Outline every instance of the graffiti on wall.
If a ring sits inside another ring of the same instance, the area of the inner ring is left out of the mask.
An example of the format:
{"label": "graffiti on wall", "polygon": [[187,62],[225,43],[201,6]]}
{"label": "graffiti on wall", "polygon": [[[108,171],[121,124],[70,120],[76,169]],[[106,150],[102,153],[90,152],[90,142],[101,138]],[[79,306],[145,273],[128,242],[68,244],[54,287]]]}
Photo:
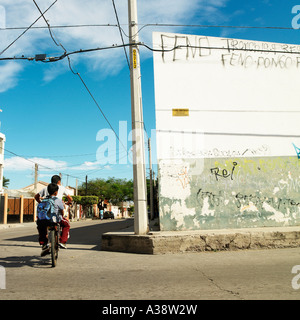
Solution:
{"label": "graffiti on wall", "polygon": [[298,159],[300,159],[300,148],[296,147],[296,145],[294,144],[292,145],[294,146]]}
{"label": "graffiti on wall", "polygon": [[[211,43],[212,39],[206,36],[174,35],[169,35],[161,34],[162,61],[166,62],[168,56],[173,63],[177,60],[182,60],[184,54],[186,60],[197,59],[212,56],[214,51],[223,51],[220,55],[220,62],[225,67],[238,67],[249,68],[253,67],[257,69],[262,68],[266,69],[271,68],[289,69],[293,67],[300,68],[300,45],[293,45],[274,43],[250,41],[235,39],[219,39],[218,45]],[[172,53],[168,50],[173,47]]]}
{"label": "graffiti on wall", "polygon": [[[162,193],[160,199],[163,208],[163,215],[172,215],[172,228],[176,230],[225,228],[232,227],[236,228],[245,227],[296,225],[300,223],[300,188],[299,161],[297,157],[263,157],[265,158],[206,159],[202,176],[190,176],[188,166],[178,168],[178,175],[161,176],[161,182],[170,185],[177,183],[178,189],[172,193],[178,195],[166,203]],[[183,206],[187,207],[188,213],[184,214]],[[168,229],[166,219],[163,226]],[[186,193],[180,192],[181,187]]]}

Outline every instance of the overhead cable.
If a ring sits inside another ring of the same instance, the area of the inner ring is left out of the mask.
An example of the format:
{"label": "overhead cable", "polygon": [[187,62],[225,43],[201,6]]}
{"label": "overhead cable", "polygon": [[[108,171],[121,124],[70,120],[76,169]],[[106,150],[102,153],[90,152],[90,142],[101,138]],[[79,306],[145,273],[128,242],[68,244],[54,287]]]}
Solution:
{"label": "overhead cable", "polygon": [[[2,149],[6,152],[7,152],[17,157],[21,158],[34,164],[37,164],[38,166],[46,169],[49,170],[56,172],[58,172],[66,175],[68,174],[64,173],[54,168],[51,168],[47,166],[41,164],[37,162],[30,159],[29,159],[17,154],[16,153],[5,148],[2,148],[0,147]],[[69,174],[67,175],[71,177],[72,177],[76,179],[81,180],[81,179],[75,176],[73,176]]]}
{"label": "overhead cable", "polygon": [[[88,87],[86,83],[83,79],[79,72],[75,72],[72,67],[70,58],[66,50],[62,44],[54,39],[49,22],[46,19],[43,13],[41,13],[43,18],[45,21],[47,25],[50,35],[52,39],[56,45],[62,47],[63,51],[64,49],[64,54],[61,56],[67,57],[68,61],[69,68],[73,74],[78,76],[87,91],[91,97],[101,113],[104,118],[114,133],[119,142],[123,147],[126,152],[128,156],[128,152],[126,148],[120,139],[118,135],[100,106]],[[40,12],[42,12],[41,11],[37,4],[35,0],[33,0],[33,1]],[[60,60],[62,59],[57,59]]]}
{"label": "overhead cable", "polygon": [[[120,34],[120,35],[123,45],[125,45],[121,27],[120,24],[117,11],[114,0],[112,0],[112,2],[116,18]],[[126,49],[126,48],[127,47],[123,46],[128,66],[129,70],[130,68],[130,64],[128,56]]]}
{"label": "overhead cable", "polygon": [[[257,49],[242,48],[232,47],[223,47],[201,46],[195,46],[187,44],[188,45],[178,45],[171,48],[163,48],[161,49],[157,48],[153,48],[146,44],[141,42],[134,45],[142,46],[153,52],[157,52],[166,53],[181,49],[205,49],[210,50],[233,51],[257,52],[262,53],[274,53],[288,54],[299,55],[300,51],[293,51],[279,50]],[[56,62],[72,55],[91,52],[108,50],[111,49],[115,49],[132,46],[134,44],[125,44],[123,45],[114,45],[106,47],[101,47],[86,49],[81,49],[69,52],[66,52],[61,55],[57,56],[53,56],[47,57],[43,60],[38,60],[45,63]],[[27,60],[32,61],[36,60],[36,57],[26,57],[22,55],[21,57],[10,57],[0,58],[0,61],[11,60]],[[76,74],[75,72],[72,73]]]}
{"label": "overhead cable", "polygon": [[32,28],[32,27],[43,15],[44,14],[59,0],[55,0],[39,17],[28,27],[26,28],[24,32],[23,32],[12,42],[4,49],[0,52],[0,56],[7,50],[19,39],[30,29]]}

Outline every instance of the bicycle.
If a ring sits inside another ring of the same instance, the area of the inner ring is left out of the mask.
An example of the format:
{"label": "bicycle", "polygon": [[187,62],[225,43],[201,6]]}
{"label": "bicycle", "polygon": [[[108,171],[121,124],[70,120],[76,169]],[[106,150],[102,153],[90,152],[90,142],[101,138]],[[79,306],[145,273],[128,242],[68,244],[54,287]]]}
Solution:
{"label": "bicycle", "polygon": [[59,244],[60,228],[60,224],[58,223],[54,223],[49,226],[48,227],[48,237],[50,248],[50,253],[51,257],[52,267],[55,267],[57,264],[58,256]]}

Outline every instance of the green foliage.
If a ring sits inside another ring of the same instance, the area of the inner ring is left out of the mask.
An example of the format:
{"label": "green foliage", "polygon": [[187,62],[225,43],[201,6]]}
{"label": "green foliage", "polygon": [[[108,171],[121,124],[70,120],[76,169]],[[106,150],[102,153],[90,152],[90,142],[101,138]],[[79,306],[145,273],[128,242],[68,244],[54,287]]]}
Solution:
{"label": "green foliage", "polygon": [[128,212],[130,216],[134,213],[134,205],[133,205],[128,208]]}
{"label": "green foliage", "polygon": [[4,177],[3,178],[3,187],[7,188],[9,184],[10,181],[11,180]]}
{"label": "green foliage", "polygon": [[[88,181],[87,188],[87,194],[96,196],[103,200],[106,199],[110,202],[115,205],[120,203],[120,202],[133,200],[133,181],[131,180],[112,178],[106,179],[108,180],[102,179],[96,179]],[[86,191],[86,185],[84,182],[79,188],[79,195],[85,195]]]}
{"label": "green foliage", "polygon": [[96,196],[81,196],[80,203],[83,207],[93,205],[98,203],[98,197]]}
{"label": "green foliage", "polygon": [[72,196],[73,201],[77,203],[78,204],[80,204],[81,198],[81,196]]}
{"label": "green foliage", "polygon": [[[98,197],[96,196],[72,196],[73,201],[80,205],[84,206],[82,207],[89,206],[90,206],[98,203]],[[64,200],[66,199],[65,197]]]}

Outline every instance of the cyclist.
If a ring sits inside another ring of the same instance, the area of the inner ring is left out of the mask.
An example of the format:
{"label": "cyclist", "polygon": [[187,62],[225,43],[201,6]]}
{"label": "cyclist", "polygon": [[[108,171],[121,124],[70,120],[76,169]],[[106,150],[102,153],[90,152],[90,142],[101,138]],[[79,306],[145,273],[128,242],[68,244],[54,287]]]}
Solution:
{"label": "cyclist", "polygon": [[[37,227],[39,234],[39,242],[41,246],[42,244],[42,251],[41,256],[43,256],[49,253],[49,248],[47,234],[47,228],[50,224],[49,220],[43,220],[37,219]],[[47,189],[49,196],[46,196],[52,198],[54,205],[54,210],[59,222],[61,221],[61,215],[63,215],[64,207],[64,205],[61,199],[57,198],[58,190],[59,189],[57,184],[51,183],[50,183],[47,188]],[[68,234],[68,229],[65,230],[64,226],[62,229],[62,237],[66,238],[66,231]]]}
{"label": "cyclist", "polygon": [[[66,196],[68,201],[66,205],[70,205],[72,202],[72,198],[69,193],[67,189],[63,186],[61,184],[61,177],[57,175],[53,175],[51,179],[51,183],[57,184],[59,189],[58,188],[57,199],[58,197],[61,201],[64,195],[65,196]],[[59,245],[61,248],[66,249],[66,243],[69,237],[70,223],[62,214],[62,218],[60,222],[63,232],[61,237],[60,240]],[[35,195],[35,200],[39,203],[41,202],[43,198],[49,195],[49,194],[46,186],[45,188]]]}

